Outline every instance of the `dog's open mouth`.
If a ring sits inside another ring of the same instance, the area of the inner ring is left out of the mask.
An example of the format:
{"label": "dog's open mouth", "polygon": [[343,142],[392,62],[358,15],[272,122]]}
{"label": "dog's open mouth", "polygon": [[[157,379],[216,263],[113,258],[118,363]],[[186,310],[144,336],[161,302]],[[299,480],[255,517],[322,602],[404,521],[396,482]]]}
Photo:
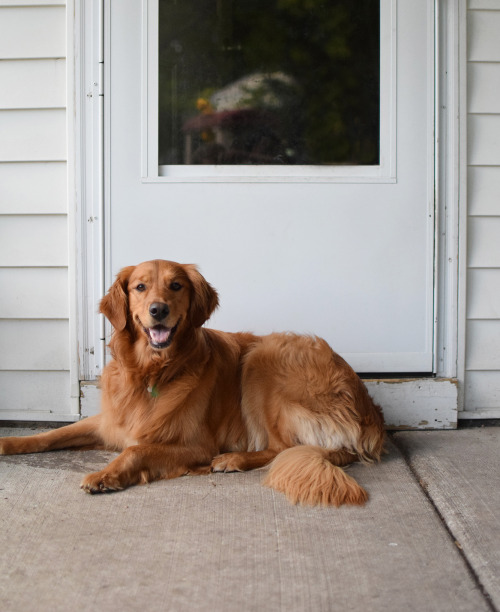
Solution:
{"label": "dog's open mouth", "polygon": [[179,321],[174,327],[170,328],[160,324],[150,328],[144,328],[149,338],[150,343],[153,348],[158,349],[162,349],[166,348],[170,345],[172,341],[179,324]]}

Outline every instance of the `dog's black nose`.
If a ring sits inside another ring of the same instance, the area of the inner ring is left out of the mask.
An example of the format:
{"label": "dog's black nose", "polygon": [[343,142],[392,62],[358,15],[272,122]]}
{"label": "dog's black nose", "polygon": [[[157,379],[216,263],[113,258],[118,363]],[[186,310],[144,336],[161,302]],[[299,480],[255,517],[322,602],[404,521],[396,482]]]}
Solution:
{"label": "dog's black nose", "polygon": [[149,312],[152,317],[158,321],[160,321],[167,317],[169,313],[169,309],[168,304],[157,302],[151,304],[149,308]]}

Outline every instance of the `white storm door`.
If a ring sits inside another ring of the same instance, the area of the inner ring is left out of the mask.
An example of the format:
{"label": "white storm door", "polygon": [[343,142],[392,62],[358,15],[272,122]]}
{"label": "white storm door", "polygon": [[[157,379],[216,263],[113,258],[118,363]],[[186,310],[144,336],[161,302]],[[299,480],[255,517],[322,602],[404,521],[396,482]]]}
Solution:
{"label": "white storm door", "polygon": [[[107,285],[121,267],[157,257],[196,264],[220,294],[221,306],[208,325],[228,331],[250,330],[260,334],[283,330],[321,335],[361,373],[429,373],[433,372],[434,122],[434,3],[428,0],[334,1],[319,3],[327,13],[300,13],[303,3],[248,0],[109,0],[105,23],[106,187],[107,201],[105,259]],[[371,77],[364,72],[363,56],[374,72]]]}

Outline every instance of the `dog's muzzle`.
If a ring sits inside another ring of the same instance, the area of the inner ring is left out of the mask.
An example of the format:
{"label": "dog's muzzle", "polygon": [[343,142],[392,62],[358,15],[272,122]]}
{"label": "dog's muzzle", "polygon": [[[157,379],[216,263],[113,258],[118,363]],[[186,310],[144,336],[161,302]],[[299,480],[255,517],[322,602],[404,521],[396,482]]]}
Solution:
{"label": "dog's muzzle", "polygon": [[144,329],[148,336],[151,346],[156,349],[163,349],[168,347],[171,343],[173,339],[175,333],[178,327],[179,323],[177,323],[174,327],[170,328],[163,325],[157,325],[153,327]]}

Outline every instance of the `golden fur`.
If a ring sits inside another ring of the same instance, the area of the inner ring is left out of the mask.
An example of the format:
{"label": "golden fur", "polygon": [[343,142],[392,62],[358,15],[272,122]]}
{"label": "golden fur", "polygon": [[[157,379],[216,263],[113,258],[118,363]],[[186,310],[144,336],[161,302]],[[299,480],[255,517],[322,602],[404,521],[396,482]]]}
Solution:
{"label": "golden fur", "polygon": [[365,387],[349,365],[320,338],[284,333],[260,337],[249,333],[226,333],[201,327],[218,305],[217,293],[193,266],[157,260],[122,269],[99,308],[115,327],[110,346],[113,359],[102,371],[102,405],[100,414],[50,432],[26,437],[15,437],[0,439],[0,454],[31,453],[71,447],[101,447],[122,451],[104,470],[85,476],[80,487],[90,493],[120,490],[131,485],[193,473],[251,470],[271,464],[264,484],[284,493],[294,503],[333,505],[365,503],[368,494],[340,468],[355,461],[379,461],[385,439],[382,413],[369,396]]}

